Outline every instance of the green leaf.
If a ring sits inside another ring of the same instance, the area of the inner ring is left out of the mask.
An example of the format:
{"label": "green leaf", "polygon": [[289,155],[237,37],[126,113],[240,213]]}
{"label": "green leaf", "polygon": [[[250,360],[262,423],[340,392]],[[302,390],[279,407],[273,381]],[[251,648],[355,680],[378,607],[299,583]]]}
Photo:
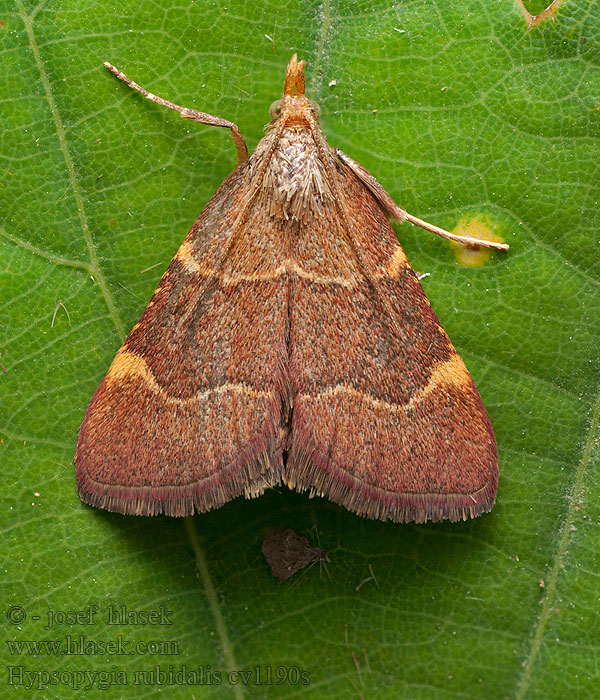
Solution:
{"label": "green leaf", "polygon": [[[13,617],[4,619],[5,641],[59,640],[59,653],[3,645],[5,698],[18,695],[18,683],[39,687],[39,698],[98,698],[113,697],[508,698],[597,697],[600,679],[598,423],[599,329],[600,23],[592,1],[562,2],[554,16],[530,28],[518,2],[394,3],[274,2],[171,3],[8,0],[0,4],[2,132],[0,136],[0,332],[0,451],[3,467],[3,601]],[[479,268],[460,265],[449,243],[403,224],[397,232],[437,312],[476,380],[497,433],[501,468],[498,502],[491,514],[466,523],[414,526],[366,521],[322,499],[278,489],[252,501],[237,500],[214,512],[185,520],[118,516],[85,507],[77,498],[72,460],[78,429],[90,397],[195,218],[236,161],[227,132],[187,122],[135,94],[101,67],[108,59],[153,93],[237,122],[253,148],[261,136],[270,103],[280,96],[285,66],[294,51],[307,60],[308,91],[320,104],[328,140],[365,165],[407,211],[451,230],[462,220],[484,222],[512,246]],[[268,526],[290,527],[329,550],[331,563],[302,571],[283,586],[272,576],[261,552],[262,535]],[[137,612],[166,609],[169,624],[108,625],[109,605]],[[157,668],[203,672],[202,685],[152,676]],[[121,639],[122,650],[88,646],[81,655],[66,654],[66,638],[98,643]],[[234,683],[229,671],[251,671],[248,685]]]}

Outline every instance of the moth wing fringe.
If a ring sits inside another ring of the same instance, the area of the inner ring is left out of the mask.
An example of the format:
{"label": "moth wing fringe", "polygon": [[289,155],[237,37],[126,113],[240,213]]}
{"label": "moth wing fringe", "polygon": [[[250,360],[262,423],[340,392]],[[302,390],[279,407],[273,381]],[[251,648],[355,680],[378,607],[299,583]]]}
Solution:
{"label": "moth wing fringe", "polygon": [[288,487],[300,492],[309,491],[311,496],[323,496],[361,516],[384,521],[425,523],[446,520],[454,522],[473,518],[491,510],[495,502],[497,487],[497,476],[491,475],[489,482],[481,489],[474,493],[419,493],[393,492],[368,484],[327,460],[319,458],[319,454],[308,446],[308,442],[297,437],[287,464],[283,481]]}
{"label": "moth wing fringe", "polygon": [[271,441],[264,439],[240,456],[228,467],[199,481],[181,486],[131,486],[112,484],[103,484],[95,481],[82,469],[77,471],[77,485],[81,499],[89,505],[125,515],[153,516],[161,514],[177,517],[184,517],[214,509],[243,494],[248,498],[260,496],[267,488],[281,483],[283,471],[281,452]]}

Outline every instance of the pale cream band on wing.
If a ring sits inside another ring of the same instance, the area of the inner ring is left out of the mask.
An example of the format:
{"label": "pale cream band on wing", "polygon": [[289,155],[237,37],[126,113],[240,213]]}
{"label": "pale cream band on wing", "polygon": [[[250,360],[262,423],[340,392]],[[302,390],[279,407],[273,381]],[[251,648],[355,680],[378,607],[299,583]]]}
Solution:
{"label": "pale cream band on wing", "polygon": [[[268,271],[251,273],[216,273],[215,275],[224,286],[230,286],[249,281],[267,281],[276,279],[286,274],[293,273],[300,277],[316,283],[325,284],[337,284],[351,289],[364,281],[364,275],[352,272],[343,276],[320,275],[305,269],[299,265],[297,261],[291,258],[286,258],[278,267]],[[184,267],[189,274],[199,274],[203,276],[209,276],[214,272],[212,268],[197,262],[194,258],[188,242],[184,241],[175,257]],[[401,247],[397,246],[389,259],[385,268],[378,270],[370,277],[374,280],[396,276],[400,270],[409,265],[405,254]]]}
{"label": "pale cream band on wing", "polygon": [[231,392],[249,396],[256,398],[260,397],[267,398],[272,396],[272,391],[258,391],[244,384],[225,383],[197,393],[190,397],[183,399],[170,396],[158,383],[143,357],[137,354],[121,348],[110,367],[105,379],[109,387],[115,381],[136,377],[143,379],[146,385],[153,393],[160,394],[166,404],[185,405],[203,401],[216,394]]}
{"label": "pale cream band on wing", "polygon": [[391,412],[403,412],[414,407],[440,386],[453,386],[460,387],[470,383],[471,379],[470,375],[458,353],[454,352],[450,358],[437,364],[431,374],[426,385],[415,393],[407,403],[402,404],[390,403],[372,396],[347,384],[339,384],[316,394],[301,393],[300,397],[309,401],[316,402],[337,395],[345,395],[369,403],[376,409],[381,409]]}
{"label": "pale cream band on wing", "polygon": [[[380,408],[393,412],[409,410],[422,401],[440,386],[463,386],[471,381],[470,375],[459,355],[455,352],[449,359],[438,363],[431,374],[426,385],[412,396],[406,404],[397,404],[384,401],[346,384],[339,384],[315,395],[301,392],[300,397],[315,402],[337,395],[348,395],[371,404],[376,409]],[[244,384],[225,383],[198,393],[185,399],[169,396],[158,383],[143,357],[121,348],[105,377],[109,387],[112,382],[122,379],[136,377],[142,378],[153,393],[161,394],[166,404],[184,405],[204,401],[212,395],[229,392],[244,394],[255,398],[260,397],[267,398],[272,396],[272,392],[255,390]]]}

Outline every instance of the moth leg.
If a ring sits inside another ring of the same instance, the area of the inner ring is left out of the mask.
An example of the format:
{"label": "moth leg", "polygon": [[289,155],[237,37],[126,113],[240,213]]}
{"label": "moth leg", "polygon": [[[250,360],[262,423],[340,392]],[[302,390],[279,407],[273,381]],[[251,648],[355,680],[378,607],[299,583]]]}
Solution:
{"label": "moth leg", "polygon": [[396,204],[388,193],[374,177],[362,166],[336,147],[335,152],[341,162],[349,168],[354,174],[367,188],[377,200],[382,208],[390,218],[400,221],[407,221],[422,228],[449,240],[455,241],[470,247],[478,246],[504,250],[509,248],[509,244],[456,235],[411,215]]}
{"label": "moth leg", "polygon": [[248,150],[245,141],[241,132],[236,124],[221,118],[202,112],[188,108],[185,108],[152,94],[136,83],[114,66],[108,62],[104,62],[104,66],[116,76],[130,87],[138,92],[148,99],[156,103],[174,110],[180,113],[181,117],[195,120],[199,123],[221,127],[229,128],[237,150],[238,161],[238,165],[248,159]]}

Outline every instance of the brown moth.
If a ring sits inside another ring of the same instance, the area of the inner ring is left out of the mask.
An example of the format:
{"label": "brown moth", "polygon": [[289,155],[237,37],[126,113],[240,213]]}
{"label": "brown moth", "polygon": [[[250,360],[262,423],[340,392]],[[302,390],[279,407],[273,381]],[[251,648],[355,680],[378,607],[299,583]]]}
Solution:
{"label": "brown moth", "polygon": [[273,104],[267,133],[250,157],[238,126],[223,119],[181,107],[150,94],[107,62],[106,68],[144,96],[201,123],[230,128],[240,162],[209,201],[173,259],[138,323],[134,326],[93,397],[81,426],[75,460],[80,499],[91,505],[126,514],[183,516],[215,508],[242,494],[250,498],[281,482],[297,490],[322,495],[365,517],[396,521],[459,520],[491,510],[498,484],[497,449],[492,427],[471,376],[442,328],[387,219],[407,220],[453,240],[504,249],[507,245],[458,237],[412,216],[398,207],[373,177],[348,156],[328,145],[318,125],[319,108],[305,96],[304,62],[293,56],[286,70],[283,99]]}

